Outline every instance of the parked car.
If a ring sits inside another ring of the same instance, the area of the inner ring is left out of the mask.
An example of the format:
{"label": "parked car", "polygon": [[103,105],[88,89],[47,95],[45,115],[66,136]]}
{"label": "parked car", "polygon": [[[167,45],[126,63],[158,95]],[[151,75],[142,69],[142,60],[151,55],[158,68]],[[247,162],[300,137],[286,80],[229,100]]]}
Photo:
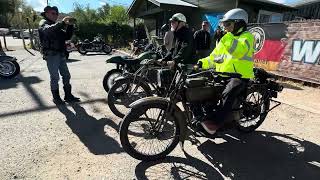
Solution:
{"label": "parked car", "polygon": [[13,38],[20,38],[20,30],[16,29],[12,29],[11,32]]}
{"label": "parked car", "polygon": [[30,38],[30,35],[29,30],[24,30],[22,31],[23,35],[23,37],[20,31],[20,38],[24,37],[25,38]]}

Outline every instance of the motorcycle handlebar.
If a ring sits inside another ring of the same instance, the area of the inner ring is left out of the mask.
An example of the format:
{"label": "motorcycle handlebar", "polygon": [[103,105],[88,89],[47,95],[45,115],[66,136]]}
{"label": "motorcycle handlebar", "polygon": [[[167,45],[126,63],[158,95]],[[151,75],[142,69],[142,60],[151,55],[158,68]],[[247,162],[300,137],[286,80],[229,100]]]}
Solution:
{"label": "motorcycle handlebar", "polygon": [[186,76],[189,78],[192,78],[197,76],[207,74],[220,75],[227,76],[231,78],[241,78],[242,76],[241,74],[237,73],[220,72],[217,72],[212,69],[204,71],[197,73]]}

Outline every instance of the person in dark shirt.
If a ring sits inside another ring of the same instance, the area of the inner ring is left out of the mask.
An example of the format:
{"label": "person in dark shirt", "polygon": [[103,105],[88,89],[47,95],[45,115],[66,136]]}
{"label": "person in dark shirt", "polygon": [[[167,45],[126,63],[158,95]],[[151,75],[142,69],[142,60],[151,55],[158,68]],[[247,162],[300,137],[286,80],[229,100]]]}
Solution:
{"label": "person in dark shirt", "polygon": [[214,33],[213,38],[213,50],[219,42],[221,38],[225,35],[225,33],[219,25]]}
{"label": "person in dark shirt", "polygon": [[170,66],[174,66],[174,64],[182,63],[183,64],[196,64],[196,59],[192,56],[194,56],[193,37],[190,29],[186,27],[186,18],[183,14],[179,13],[175,14],[174,14],[170,20],[171,25],[171,29],[174,33],[174,38],[171,50],[168,53],[163,59],[159,60],[160,62],[162,61],[166,62],[166,64]]}
{"label": "person in dark shirt", "polygon": [[210,48],[211,40],[209,30],[209,22],[207,21],[203,21],[202,24],[202,28],[194,33],[194,39],[196,51],[197,58],[200,59],[206,57],[210,54]]}
{"label": "person in dark shirt", "polygon": [[41,47],[41,52],[43,55],[43,59],[46,60],[47,66],[50,76],[50,82],[51,90],[53,98],[53,102],[58,105],[64,104],[64,101],[60,98],[58,80],[59,82],[59,72],[62,77],[63,82],[64,86],[65,96],[64,100],[67,102],[79,102],[80,99],[72,95],[71,91],[71,87],[70,80],[71,76],[68,67],[66,63],[66,48],[65,41],[70,39],[73,33],[75,19],[68,16],[63,18],[62,22],[56,22],[58,18],[59,12],[57,7],[46,6],[41,14],[43,17],[39,24],[39,35]]}

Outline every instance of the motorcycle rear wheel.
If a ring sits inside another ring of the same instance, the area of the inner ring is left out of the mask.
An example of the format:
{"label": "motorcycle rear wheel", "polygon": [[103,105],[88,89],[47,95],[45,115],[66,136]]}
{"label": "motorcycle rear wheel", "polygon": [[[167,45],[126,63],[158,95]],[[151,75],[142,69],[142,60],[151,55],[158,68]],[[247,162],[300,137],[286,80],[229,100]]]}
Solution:
{"label": "motorcycle rear wheel", "polygon": [[112,48],[108,45],[104,45],[103,50],[106,54],[110,54],[112,52]]}
{"label": "motorcycle rear wheel", "polygon": [[15,61],[4,61],[0,62],[1,63],[0,70],[0,77],[7,79],[13,78],[14,77],[20,73],[20,68],[19,64]]}
{"label": "motorcycle rear wheel", "polygon": [[270,100],[263,100],[265,99],[264,94],[258,91],[250,91],[249,93],[248,91],[246,98],[245,103],[242,103],[243,112],[242,115],[241,119],[237,122],[237,129],[242,132],[247,133],[253,132],[254,131],[263,123],[267,116],[270,105]]}
{"label": "motorcycle rear wheel", "polygon": [[82,46],[78,47],[78,52],[83,55],[87,54],[87,51],[83,48],[85,47]]}

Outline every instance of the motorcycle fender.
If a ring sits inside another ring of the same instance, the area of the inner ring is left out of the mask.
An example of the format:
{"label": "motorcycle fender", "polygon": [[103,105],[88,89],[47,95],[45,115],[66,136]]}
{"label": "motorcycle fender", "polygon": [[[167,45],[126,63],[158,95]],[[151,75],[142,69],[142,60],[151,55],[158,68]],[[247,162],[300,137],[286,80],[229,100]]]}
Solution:
{"label": "motorcycle fender", "polygon": [[125,76],[120,76],[116,78],[115,77],[115,82],[126,78]]}
{"label": "motorcycle fender", "polygon": [[146,52],[144,52],[140,54],[137,58],[141,60],[148,59],[152,59],[152,55],[156,53],[149,51]]}
{"label": "motorcycle fender", "polygon": [[121,56],[114,56],[106,60],[106,63],[113,63],[120,64],[124,64],[125,59]]}
{"label": "motorcycle fender", "polygon": [[[176,105],[174,107],[174,119],[175,117],[178,121],[180,125],[180,135],[179,140],[182,142],[184,142],[186,138],[187,132],[187,125],[186,118],[187,118],[184,112]],[[166,105],[170,103],[169,99],[168,99],[161,97],[153,96],[151,97],[146,97],[138,100],[134,102],[129,105],[132,109],[138,109],[143,106],[151,103],[162,104]]]}

